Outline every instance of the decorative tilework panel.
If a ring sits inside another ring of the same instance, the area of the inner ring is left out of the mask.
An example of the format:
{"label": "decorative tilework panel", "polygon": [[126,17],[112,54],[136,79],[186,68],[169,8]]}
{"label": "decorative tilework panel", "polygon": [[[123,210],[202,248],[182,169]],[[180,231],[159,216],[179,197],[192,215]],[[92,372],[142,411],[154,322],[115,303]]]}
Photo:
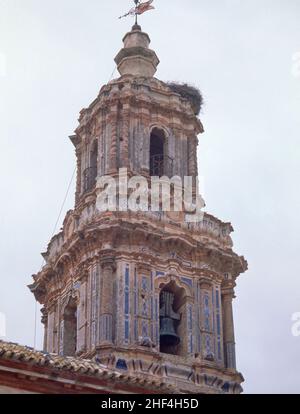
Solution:
{"label": "decorative tilework panel", "polygon": [[181,277],[182,282],[186,284],[191,287],[193,287],[193,280],[189,278],[183,277]]}

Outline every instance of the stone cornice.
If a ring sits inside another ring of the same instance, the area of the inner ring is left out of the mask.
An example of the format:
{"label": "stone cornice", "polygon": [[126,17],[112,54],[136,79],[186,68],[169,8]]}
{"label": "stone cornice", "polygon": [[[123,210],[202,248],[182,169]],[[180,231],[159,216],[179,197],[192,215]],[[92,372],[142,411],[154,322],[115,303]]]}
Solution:
{"label": "stone cornice", "polygon": [[[81,239],[84,238],[84,232],[98,231],[98,227],[103,229],[109,227],[111,222],[116,223],[120,220],[124,222],[131,221],[134,228],[138,231],[143,231],[143,226],[147,226],[149,233],[152,238],[156,231],[160,236],[162,231],[167,233],[161,238],[164,240],[176,238],[178,241],[182,240],[190,246],[194,246],[199,243],[204,244],[212,249],[219,248],[225,249],[230,254],[232,243],[226,244],[226,239],[232,230],[230,223],[223,223],[209,215],[205,215],[204,220],[208,220],[216,225],[224,228],[226,238],[223,239],[214,235],[214,232],[210,233],[210,226],[207,227],[208,233],[205,229],[205,227],[201,227],[196,231],[191,228],[184,227],[173,224],[170,220],[162,221],[154,219],[153,215],[149,216],[136,213],[106,213],[101,215],[93,217],[91,221],[82,227],[77,228],[77,232],[74,227],[72,233],[67,236],[64,231],[55,236],[49,244],[47,253],[43,254],[47,261],[53,261],[53,247],[57,255],[62,256],[63,252],[62,248],[72,245],[77,238]],[[70,214],[69,219],[73,220],[72,217],[76,215],[78,221],[80,216],[76,213]],[[241,256],[241,265],[246,267],[246,263]],[[69,223],[65,220],[65,226],[68,227]],[[141,221],[146,224],[141,226]],[[180,234],[177,233],[180,228]]]}
{"label": "stone cornice", "polygon": [[[203,275],[212,273],[220,275],[226,272],[230,272],[234,281],[238,275],[244,271],[243,260],[230,250],[225,250],[218,247],[197,241],[188,232],[174,233],[170,227],[160,228],[151,223],[121,219],[116,217],[112,217],[109,221],[87,226],[80,237],[76,231],[69,241],[65,243],[59,253],[61,258],[67,258],[64,262],[58,258],[52,266],[48,265],[35,278],[35,283],[29,287],[41,302],[48,288],[49,291],[49,282],[56,274],[56,268],[60,262],[66,266],[64,271],[68,273],[72,269],[83,269],[96,257],[101,258],[112,267],[113,259],[123,254],[140,263],[141,259],[150,266],[171,267],[171,262],[180,267],[181,274]],[[112,246],[118,241],[118,249],[107,250],[107,241]],[[171,251],[179,252],[178,258],[167,257]],[[143,246],[143,251],[138,250],[138,246]],[[193,264],[188,266],[191,259]],[[127,246],[131,246],[128,251]],[[55,289],[59,289],[58,285]]]}
{"label": "stone cornice", "polygon": [[[128,103],[133,107],[144,108],[148,107],[150,111],[156,109],[161,113],[165,112],[180,119],[178,126],[184,129],[184,123],[190,126],[192,122],[197,133],[205,132],[200,121],[194,114],[188,101],[173,91],[165,84],[157,79],[137,78],[126,77],[125,80],[121,78],[106,85],[102,88],[99,95],[95,100],[88,108],[81,111],[80,124],[76,131],[79,136],[85,131],[88,125],[101,115],[99,112],[106,111],[114,105],[118,103],[123,104]],[[137,87],[141,89],[145,88],[145,91],[136,92]],[[122,84],[122,90],[118,89]],[[166,97],[165,101],[160,97]],[[152,99],[148,98],[153,95]]]}

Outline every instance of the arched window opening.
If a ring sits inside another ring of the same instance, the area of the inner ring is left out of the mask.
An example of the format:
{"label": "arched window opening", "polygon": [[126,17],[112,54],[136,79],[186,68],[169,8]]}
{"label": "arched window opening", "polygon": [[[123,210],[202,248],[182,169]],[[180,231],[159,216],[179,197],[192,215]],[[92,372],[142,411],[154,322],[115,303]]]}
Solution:
{"label": "arched window opening", "polygon": [[156,176],[161,177],[164,175],[170,176],[172,173],[173,162],[166,154],[166,140],[165,133],[161,130],[157,128],[154,128],[151,133],[150,140],[150,176]]}
{"label": "arched window opening", "polygon": [[98,143],[99,142],[95,141],[92,147],[92,149],[90,153],[89,166],[84,172],[83,182],[84,192],[86,192],[90,191],[94,188],[96,184],[96,180],[98,172],[97,170],[98,156]]}
{"label": "arched window opening", "polygon": [[182,317],[182,309],[184,297],[184,290],[179,288],[173,281],[163,288],[160,294],[160,352],[175,355],[179,355],[182,347],[182,329],[180,329]]}
{"label": "arched window opening", "polygon": [[77,344],[77,304],[75,299],[71,299],[68,305],[66,306],[63,317],[64,317],[64,324],[63,347],[63,354],[66,356],[75,356],[76,352]]}

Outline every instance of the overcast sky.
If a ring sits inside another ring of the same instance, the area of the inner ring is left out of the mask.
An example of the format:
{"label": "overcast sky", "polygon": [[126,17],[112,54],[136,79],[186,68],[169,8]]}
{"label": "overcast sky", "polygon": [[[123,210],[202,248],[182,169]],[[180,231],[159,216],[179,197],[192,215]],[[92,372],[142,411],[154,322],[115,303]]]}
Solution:
{"label": "overcast sky", "polygon": [[[300,170],[300,74],[293,62],[300,50],[300,0],[155,0],[156,10],[146,14],[140,19],[143,29],[148,32],[161,62],[156,76],[163,80],[187,81],[199,87],[204,95],[205,105],[201,116],[206,132],[201,137],[199,152],[199,168],[205,182],[205,198],[208,211],[225,221],[231,221],[234,227],[235,250],[249,260],[249,271],[240,277],[236,291],[237,297],[234,304],[238,368],[245,377],[245,392],[300,393],[300,338],[291,334],[292,314],[300,311],[300,196],[299,192]],[[132,18],[117,20],[134,4],[128,0],[42,0],[0,0],[0,231],[0,310],[7,318],[7,340],[32,345],[34,336],[34,300],[26,286],[42,264],[40,252],[45,251],[75,165],[74,148],[67,138],[76,128],[79,111],[96,97],[101,86],[109,81],[115,66],[113,58],[122,46],[121,39],[133,23]],[[63,213],[73,207],[74,184]],[[38,347],[42,346],[42,332],[38,325]]]}

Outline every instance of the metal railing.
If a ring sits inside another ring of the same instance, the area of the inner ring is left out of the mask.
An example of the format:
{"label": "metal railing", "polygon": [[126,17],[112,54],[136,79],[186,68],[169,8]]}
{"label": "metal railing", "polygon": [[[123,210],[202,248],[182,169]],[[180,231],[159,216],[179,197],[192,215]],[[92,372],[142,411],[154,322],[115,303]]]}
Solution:
{"label": "metal railing", "polygon": [[83,192],[85,193],[90,191],[94,188],[96,184],[97,172],[97,167],[90,167],[86,169],[85,169],[83,173]]}
{"label": "metal railing", "polygon": [[152,176],[156,176],[161,177],[165,175],[169,177],[173,176],[173,159],[167,156],[162,155],[164,154],[158,154],[160,155],[155,155],[150,158],[150,175]]}

